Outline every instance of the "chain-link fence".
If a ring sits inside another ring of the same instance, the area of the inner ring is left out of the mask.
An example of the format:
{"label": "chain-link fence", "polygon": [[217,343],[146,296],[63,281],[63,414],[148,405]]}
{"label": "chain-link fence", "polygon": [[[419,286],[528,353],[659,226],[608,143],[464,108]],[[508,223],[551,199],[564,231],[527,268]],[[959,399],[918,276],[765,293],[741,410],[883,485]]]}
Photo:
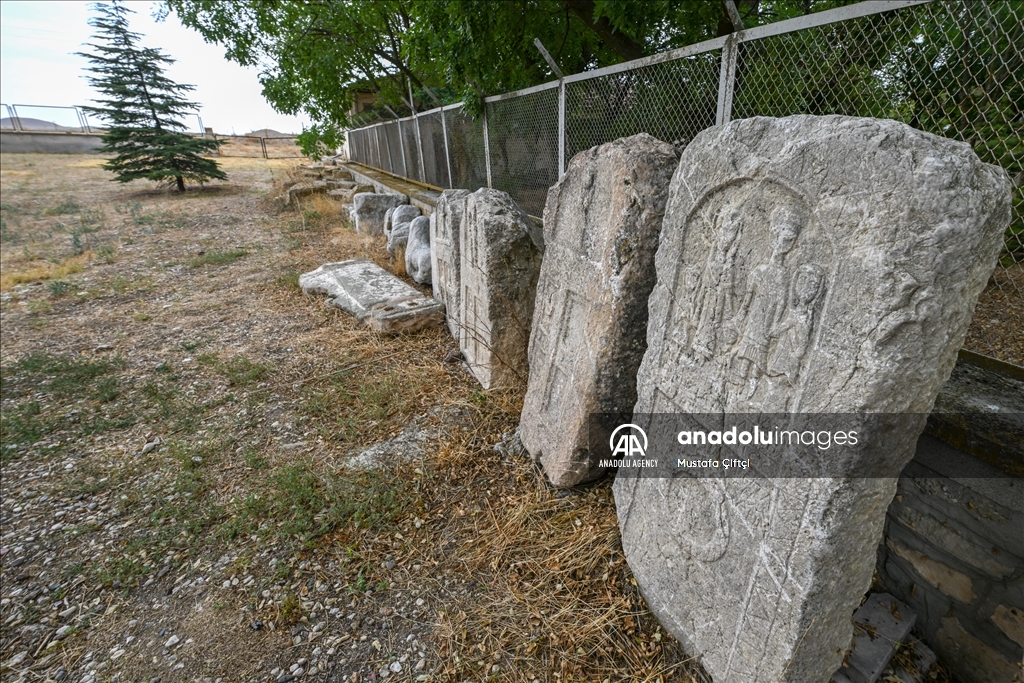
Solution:
{"label": "chain-link fence", "polygon": [[72,106],[56,106],[16,104],[0,104],[2,108],[2,117],[0,117],[0,130],[18,132],[42,132],[87,133],[94,132],[85,113],[81,108]]}
{"label": "chain-link fence", "polygon": [[[82,107],[15,104],[11,105],[0,103],[0,131],[21,133],[67,133],[99,135],[105,132],[103,128],[90,123],[85,111]],[[217,151],[217,156],[226,157],[261,158],[269,159],[300,158],[305,157],[294,135],[232,135],[216,134],[208,131],[188,133],[195,136],[206,137],[224,141]],[[396,136],[392,146],[394,154],[401,155],[403,151],[402,140]],[[405,168],[399,164],[394,173],[419,178],[403,172]],[[201,130],[203,121],[196,117]]]}
{"label": "chain-link fence", "polygon": [[223,141],[222,145],[216,150],[216,155],[220,157],[255,158],[273,159],[288,158],[301,158],[305,156],[296,141],[296,136],[280,136],[268,137],[252,135],[231,135],[207,133],[200,136]]}
{"label": "chain-link fence", "polygon": [[[995,279],[1011,308],[1024,309],[1024,0],[895,0],[888,2],[865,2],[749,29],[670,52],[585,73],[513,93],[485,98],[484,114],[473,120],[455,105],[348,132],[350,159],[440,188],[457,187],[472,190],[487,186],[507,191],[530,214],[541,216],[548,188],[555,183],[573,154],[618,138],[644,132],[681,147],[703,129],[740,117],[838,114],[896,119],[925,131],[969,142],[983,161],[1004,167],[1013,181],[1013,213]],[[399,140],[406,166],[394,163],[401,151],[390,146],[391,159],[380,155],[386,130],[404,128]]]}

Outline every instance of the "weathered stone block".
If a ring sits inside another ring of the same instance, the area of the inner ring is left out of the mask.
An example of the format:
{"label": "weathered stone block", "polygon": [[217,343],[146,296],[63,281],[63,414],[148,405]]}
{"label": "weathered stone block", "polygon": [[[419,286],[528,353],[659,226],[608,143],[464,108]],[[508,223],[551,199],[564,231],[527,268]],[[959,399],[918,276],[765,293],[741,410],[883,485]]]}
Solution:
{"label": "weathered stone block", "polygon": [[464,217],[460,226],[460,346],[469,369],[486,390],[527,380],[527,348],[541,255],[530,236],[530,219],[506,193],[491,189],[480,189],[467,197]]}
{"label": "weathered stone block", "polygon": [[373,236],[382,236],[384,232],[384,221],[386,212],[390,209],[408,203],[408,196],[399,194],[380,194],[362,193],[355,195],[353,201],[356,231]]}
{"label": "weathered stone block", "polygon": [[459,327],[458,323],[460,294],[460,226],[469,194],[469,190],[445,190],[438,200],[431,218],[431,260],[432,282],[434,297],[445,303],[448,329],[454,338],[459,338]]}
{"label": "weathered stone block", "polygon": [[385,231],[388,240],[387,247],[390,254],[395,255],[399,248],[405,248],[409,238],[410,225],[414,219],[421,217],[421,212],[417,207],[409,205],[403,205],[392,209],[390,220],[390,229]]}
{"label": "weathered stone block", "polygon": [[418,293],[416,296],[394,299],[374,306],[367,321],[370,327],[380,332],[393,334],[416,331],[430,327],[440,326],[444,324],[444,305],[435,299]]}
{"label": "weathered stone block", "polygon": [[[856,118],[798,116],[783,119],[749,118],[701,132],[685,150],[672,183],[656,261],[657,283],[650,299],[649,344],[639,371],[635,420],[652,413],[893,414],[921,415],[900,431],[867,433],[841,456],[850,468],[877,462],[881,478],[772,479],[756,476],[722,479],[617,477],[614,490],[625,554],[651,609],[716,680],[737,682],[826,681],[840,663],[851,640],[851,614],[868,588],[887,507],[938,391],[950,373],[979,294],[993,268],[1009,216],[1009,183],[1002,169],[981,163],[968,145],[920,132],[898,122]],[[700,456],[713,457],[719,449],[710,446]]]}
{"label": "weathered stone block", "polygon": [[356,184],[349,188],[342,188],[334,190],[329,190],[328,195],[346,204],[352,204],[354,200],[355,195],[366,193],[374,193],[375,189],[372,185]]}
{"label": "weathered stone block", "polygon": [[644,133],[602,145],[576,155],[558,183],[550,189],[544,212],[544,249],[529,347],[529,381],[520,423],[522,443],[535,459],[539,459],[550,482],[557,487],[571,486],[597,478],[603,471],[587,443],[591,413],[628,413],[636,402],[636,374],[646,348],[647,301],[655,282],[654,259],[672,175],[679,158],[672,146]]}
{"label": "weathered stone block", "polygon": [[941,626],[938,632],[935,647],[944,664],[961,680],[982,683],[1017,683],[1021,670],[1020,662],[1013,662],[968,632],[955,617],[946,617],[941,619]]}
{"label": "weathered stone block", "polygon": [[444,305],[431,297],[425,296],[398,278],[371,262],[361,259],[338,263],[326,264],[315,271],[300,276],[300,285],[305,293],[326,293],[330,298],[327,304],[351,313],[371,328],[384,334],[394,334],[412,332],[444,324]]}
{"label": "weathered stone block", "polygon": [[322,181],[314,181],[310,182],[304,182],[298,183],[290,187],[287,191],[285,205],[300,205],[302,198],[311,196],[315,194],[325,194],[328,190],[326,182]]}
{"label": "weathered stone block", "polygon": [[844,676],[854,683],[876,683],[903,641],[907,639],[917,619],[916,613],[908,606],[887,593],[872,593],[853,615],[854,637],[850,653],[834,677],[834,682]]}
{"label": "weathered stone block", "polygon": [[430,219],[425,216],[418,216],[410,224],[408,230],[408,241],[405,254],[406,271],[413,280],[420,284],[431,285],[431,264]]}

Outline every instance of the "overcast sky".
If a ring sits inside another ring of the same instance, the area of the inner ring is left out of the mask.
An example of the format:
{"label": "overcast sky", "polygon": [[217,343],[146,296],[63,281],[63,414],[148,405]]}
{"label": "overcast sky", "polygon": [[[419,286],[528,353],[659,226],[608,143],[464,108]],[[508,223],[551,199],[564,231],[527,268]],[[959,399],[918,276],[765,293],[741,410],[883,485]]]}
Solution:
{"label": "overcast sky", "polygon": [[[64,106],[88,104],[96,95],[83,77],[86,61],[72,53],[83,49],[93,30],[87,23],[90,15],[89,3],[70,1],[22,2],[3,0],[0,4],[0,100],[6,104],[28,104]],[[177,61],[166,72],[172,80],[197,86],[190,99],[200,104],[199,114],[204,124],[217,132],[242,134],[256,129],[269,128],[286,133],[299,133],[306,119],[278,114],[262,97],[257,70],[241,67],[224,59],[222,47],[205,43],[198,33],[181,25],[173,13],[158,24],[152,16],[158,2],[127,2],[127,6],[136,11],[130,18],[132,31],[142,34],[143,46],[158,48]],[[76,125],[73,113],[19,108],[19,116],[45,119],[66,125]],[[198,120],[193,116],[186,122],[190,130],[198,130]]]}

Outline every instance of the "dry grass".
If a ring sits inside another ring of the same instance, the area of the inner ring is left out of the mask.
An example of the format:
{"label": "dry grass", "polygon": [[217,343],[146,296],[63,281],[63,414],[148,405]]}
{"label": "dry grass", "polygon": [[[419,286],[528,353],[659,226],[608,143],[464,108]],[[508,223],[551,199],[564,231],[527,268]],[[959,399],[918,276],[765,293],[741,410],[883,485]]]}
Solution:
{"label": "dry grass", "polygon": [[1024,264],[1016,264],[1009,268],[997,267],[980,297],[964,344],[964,348],[1024,367]]}
{"label": "dry grass", "polygon": [[400,246],[395,249],[395,253],[390,264],[390,270],[396,275],[400,277],[407,277],[405,251],[405,246]]}
{"label": "dry grass", "polygon": [[[230,183],[185,194],[110,184],[96,157],[3,157],[4,276],[11,281],[57,274],[63,287],[17,285],[3,294],[4,444],[19,444],[4,464],[4,510],[40,464],[54,469],[44,488],[56,500],[82,491],[91,500],[116,502],[127,525],[111,532],[117,552],[99,552],[89,544],[99,531],[62,537],[54,572],[77,563],[85,580],[71,600],[93,600],[101,590],[118,610],[60,646],[61,660],[73,673],[87,651],[104,658],[130,632],[144,647],[156,586],[145,588],[156,558],[172,557],[176,575],[210,575],[213,587],[160,614],[162,627],[205,646],[183,658],[182,681],[206,675],[250,681],[312,652],[294,648],[289,630],[261,634],[258,646],[244,628],[256,618],[302,626],[326,620],[326,634],[352,634],[337,657],[323,663],[340,678],[377,671],[400,654],[409,634],[419,639],[434,680],[633,680],[696,681],[684,656],[646,610],[619,550],[611,491],[606,483],[563,498],[547,487],[527,457],[501,458],[492,446],[517,424],[523,390],[484,393],[459,365],[443,361],[455,344],[442,329],[386,338],[296,288],[297,275],[323,263],[361,257],[403,274],[405,255],[389,256],[382,240],[355,233],[337,201],[318,196],[284,212],[269,199],[299,177],[294,169],[259,160],[230,160]],[[344,463],[366,446],[404,432],[412,420],[432,434],[421,459],[373,473],[351,472]],[[168,672],[147,657],[124,656],[106,670],[136,681]],[[356,620],[332,619],[305,592],[307,571],[333,588],[317,597],[357,615]],[[70,234],[58,226],[88,226],[89,247],[117,246],[110,259],[73,254]],[[255,577],[251,588],[219,588],[237,566]],[[7,630],[0,658],[6,659],[32,635]],[[165,444],[142,460],[135,454],[153,433]],[[54,378],[74,375],[82,384],[53,394]],[[40,554],[18,571],[42,572]],[[61,465],[68,453],[81,454],[72,472]],[[106,354],[120,354],[118,363],[96,365]],[[236,558],[223,569],[216,558]],[[44,616],[27,610],[22,620]]]}
{"label": "dry grass", "polygon": [[316,194],[304,199],[302,203],[302,209],[315,215],[327,218],[339,219],[345,215],[342,203],[324,194]]}
{"label": "dry grass", "polygon": [[82,254],[65,258],[56,263],[45,261],[23,261],[17,271],[12,264],[9,271],[0,274],[0,291],[5,291],[16,285],[53,279],[58,279],[82,272],[86,265],[96,257],[95,252],[89,251]]}
{"label": "dry grass", "polygon": [[[69,296],[56,297],[47,286],[19,286],[3,293],[4,476],[0,481],[5,529],[26,538],[39,518],[21,519],[11,511],[28,489],[70,506],[96,502],[116,524],[82,524],[47,539],[53,558],[41,550],[16,570],[32,576],[81,576],[65,597],[73,604],[107,606],[32,673],[42,681],[61,663],[79,680],[87,655],[108,662],[102,676],[129,679],[267,681],[270,671],[305,657],[323,667],[321,680],[369,680],[403,654],[412,636],[426,654],[424,672],[435,681],[651,681],[704,683],[708,680],[649,613],[622,555],[609,482],[566,493],[551,490],[528,457],[501,455],[493,448],[519,421],[523,389],[485,393],[460,365],[443,360],[455,345],[443,328],[387,338],[297,289],[297,276],[326,262],[363,257],[389,269],[404,268],[404,254],[392,260],[381,240],[355,233],[338,205],[324,196],[284,212],[270,200],[296,175],[294,169],[258,160],[232,160],[231,182],[181,196],[161,190],[126,188],[109,182],[93,156],[3,156],[4,277],[25,277],[44,262],[69,260],[70,237],[53,226],[85,217],[90,239],[118,247],[114,260],[83,258],[80,272],[66,272]],[[367,474],[348,467],[349,458],[408,429],[412,423],[429,433],[421,456]],[[58,617],[14,600],[1,612],[0,661],[39,645],[40,619]],[[184,669],[170,673],[159,630],[196,642],[177,651]],[[157,434],[164,445],[142,457],[142,445]],[[309,643],[311,625],[323,623],[320,640]],[[245,252],[244,258],[206,258],[206,254]],[[161,580],[155,574],[164,562],[173,569]],[[119,647],[129,652],[115,661],[108,654]],[[33,516],[47,511],[33,496]]]}

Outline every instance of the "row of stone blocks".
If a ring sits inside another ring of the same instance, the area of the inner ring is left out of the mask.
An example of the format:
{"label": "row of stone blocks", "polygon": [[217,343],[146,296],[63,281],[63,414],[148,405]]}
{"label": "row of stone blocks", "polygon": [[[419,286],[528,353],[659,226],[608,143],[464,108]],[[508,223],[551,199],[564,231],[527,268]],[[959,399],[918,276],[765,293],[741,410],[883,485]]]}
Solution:
{"label": "row of stone blocks", "polygon": [[[702,132],[682,152],[645,134],[618,140],[577,155],[547,197],[542,235],[506,195],[488,190],[443,193],[431,234],[435,295],[447,305],[448,321],[474,374],[488,389],[528,377],[520,428],[523,443],[556,487],[574,486],[603,474],[588,435],[591,414],[625,414],[637,422],[652,414],[895,414],[908,416],[898,430],[870,433],[846,453],[845,470],[826,477],[780,479],[617,476],[613,487],[625,554],[652,612],[702,663],[716,683],[825,682],[838,669],[851,642],[851,615],[869,586],[887,507],[940,388],[951,372],[980,292],[992,271],[1010,215],[1010,184],[1003,170],[981,162],[968,145],[918,131],[892,120],[800,116],[783,119],[748,118]],[[868,463],[878,468],[871,478],[851,474]]]}

